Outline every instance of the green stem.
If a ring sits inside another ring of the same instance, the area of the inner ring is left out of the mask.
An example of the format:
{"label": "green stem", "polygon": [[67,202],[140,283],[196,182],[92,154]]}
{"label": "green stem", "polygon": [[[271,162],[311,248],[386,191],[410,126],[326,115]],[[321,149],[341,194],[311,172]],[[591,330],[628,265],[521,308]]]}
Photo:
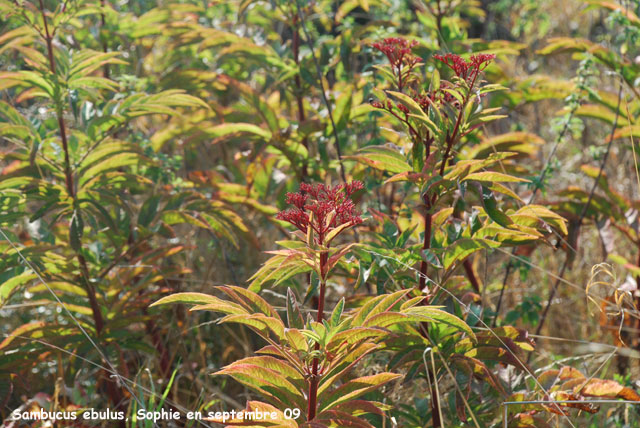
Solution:
{"label": "green stem", "polygon": [[[294,80],[295,84],[295,96],[297,105],[299,126],[305,121],[306,117],[304,107],[304,101],[302,95],[302,84],[300,74],[296,73]],[[298,17],[297,15],[293,17],[292,29],[293,33],[292,48],[295,65],[299,67],[299,56],[300,36],[298,24]],[[306,159],[302,168],[301,181],[306,181],[308,174],[308,167]],[[302,144],[308,152],[308,139],[306,135],[302,140]]]}

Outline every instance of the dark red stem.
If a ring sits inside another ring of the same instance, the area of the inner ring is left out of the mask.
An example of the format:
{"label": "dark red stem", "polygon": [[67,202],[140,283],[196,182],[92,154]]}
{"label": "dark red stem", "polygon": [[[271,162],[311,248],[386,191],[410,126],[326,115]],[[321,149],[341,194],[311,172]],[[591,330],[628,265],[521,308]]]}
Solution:
{"label": "dark red stem", "polygon": [[[80,268],[82,278],[92,311],[96,333],[99,337],[104,328],[104,322],[97,299],[95,290],[89,281],[90,273],[84,256],[78,251],[76,255]],[[62,107],[58,101],[56,101],[56,113],[64,155],[65,169],[65,182],[68,194],[73,199],[75,199],[75,190],[73,177],[70,160],[66,129],[63,117]],[[53,47],[53,39],[49,30],[47,19],[43,0],[39,0],[39,3],[42,15],[50,72],[55,75],[56,71]],[[113,404],[119,409],[123,405],[124,397],[114,380],[111,379],[107,371],[103,369],[102,374],[106,380],[107,392]]]}
{"label": "dark red stem", "polygon": [[426,284],[427,265],[424,252],[430,248],[431,235],[432,223],[432,215],[429,206],[425,205],[427,211],[425,214],[424,233],[423,248],[422,261],[420,266],[420,270],[419,287],[421,291],[424,290]]}
{"label": "dark red stem", "polygon": [[[307,420],[310,421],[316,417],[317,407],[317,394],[319,382],[319,362],[318,358],[314,358],[312,364],[311,376],[309,381],[308,406]],[[317,312],[317,322],[322,323],[324,310],[326,283],[328,253],[323,251],[320,255],[320,269],[321,273],[319,297]],[[316,343],[315,350],[319,350],[319,344]]]}

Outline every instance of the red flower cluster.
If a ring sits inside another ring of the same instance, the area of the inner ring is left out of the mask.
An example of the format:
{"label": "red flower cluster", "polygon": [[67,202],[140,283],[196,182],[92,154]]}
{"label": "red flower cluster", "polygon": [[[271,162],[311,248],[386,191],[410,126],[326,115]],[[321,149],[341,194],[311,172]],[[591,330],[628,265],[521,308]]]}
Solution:
{"label": "red flower cluster", "polygon": [[[287,192],[287,202],[295,207],[277,213],[276,218],[290,223],[305,234],[310,225],[316,234],[316,242],[321,243],[326,235],[332,230],[343,225],[347,225],[345,229],[359,224],[363,221],[353,202],[350,198],[353,193],[363,188],[363,183],[358,180],[333,187],[320,184],[313,185],[305,183],[300,184],[300,191],[295,193]],[[313,213],[311,224],[309,213]]]}
{"label": "red flower cluster", "polygon": [[484,70],[487,66],[496,56],[493,54],[480,54],[472,55],[469,61],[467,61],[458,55],[449,53],[445,55],[434,55],[434,58],[442,62],[454,71],[456,76],[465,80],[475,79],[480,71]]}
{"label": "red flower cluster", "polygon": [[412,54],[412,48],[418,44],[416,40],[409,42],[402,38],[386,38],[381,42],[372,43],[372,46],[386,55],[392,67],[399,69],[404,65],[412,69],[421,59]]}

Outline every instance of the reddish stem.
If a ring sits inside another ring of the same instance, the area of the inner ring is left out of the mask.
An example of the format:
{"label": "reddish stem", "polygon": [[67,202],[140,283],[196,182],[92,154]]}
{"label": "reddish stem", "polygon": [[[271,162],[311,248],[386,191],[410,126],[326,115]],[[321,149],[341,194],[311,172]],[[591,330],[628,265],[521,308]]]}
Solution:
{"label": "reddish stem", "polygon": [[458,115],[456,121],[453,132],[447,139],[447,146],[442,161],[440,171],[440,175],[442,176],[446,167],[448,160],[450,154],[457,138],[457,134],[459,130],[466,107],[468,103],[474,87],[477,78],[479,74],[479,71],[476,71],[471,82],[468,93],[466,94],[463,102],[460,106],[460,110]]}
{"label": "reddish stem", "polygon": [[[425,216],[424,234],[423,249],[423,253],[430,248],[431,235],[432,223],[432,215],[430,211],[430,207],[425,205],[427,209]],[[420,266],[420,270],[419,287],[421,291],[424,290],[426,284],[427,265],[424,254],[422,254],[422,261]]]}
{"label": "reddish stem", "polygon": [[[319,382],[319,370],[318,372],[319,361],[317,357],[313,359],[312,366],[311,375],[309,383],[308,406],[307,420],[310,421],[315,418],[317,410],[317,394]],[[324,310],[326,283],[328,253],[323,251],[320,255],[320,271],[321,275],[319,296],[317,312],[317,322],[322,324]],[[319,349],[319,344],[316,344],[315,349],[317,352]]]}
{"label": "reddish stem", "polygon": [[[639,244],[638,249],[637,266],[640,267],[640,246]],[[637,289],[639,289],[640,291],[640,276],[639,274],[636,278]],[[640,299],[640,297],[638,298]],[[640,300],[639,301],[640,304]]]}
{"label": "reddish stem", "polygon": [[[96,333],[99,337],[104,328],[104,322],[97,299],[95,290],[89,281],[90,273],[84,256],[78,251],[76,255],[80,268],[81,275],[92,311]],[[67,135],[61,107],[56,100],[56,113],[64,155],[65,169],[65,182],[68,194],[74,201],[75,207],[75,190],[73,177],[70,160]],[[56,71],[52,40],[53,39],[49,30],[43,0],[39,0],[45,34],[45,39],[50,71],[55,75]],[[114,380],[110,378],[109,374],[106,370],[102,370],[102,375],[106,380],[107,392],[113,404],[118,408],[122,408],[124,397]],[[121,426],[125,425],[123,420]]]}
{"label": "reddish stem", "polygon": [[463,267],[468,278],[473,288],[476,293],[480,294],[480,286],[472,265],[469,259],[465,259],[463,263]]}

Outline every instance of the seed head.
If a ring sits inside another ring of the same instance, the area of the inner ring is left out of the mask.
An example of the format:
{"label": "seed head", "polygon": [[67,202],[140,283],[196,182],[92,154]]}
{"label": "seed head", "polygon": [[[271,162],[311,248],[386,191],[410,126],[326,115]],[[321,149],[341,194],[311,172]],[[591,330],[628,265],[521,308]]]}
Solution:
{"label": "seed head", "polygon": [[494,54],[476,54],[471,56],[469,61],[467,61],[460,56],[455,54],[449,53],[445,55],[434,55],[434,58],[442,62],[450,68],[456,75],[458,77],[467,81],[473,79],[480,71],[484,70],[491,61],[496,58]]}
{"label": "seed head", "polygon": [[373,47],[386,55],[392,67],[399,69],[403,66],[407,66],[411,68],[420,61],[420,58],[412,54],[412,48],[418,44],[416,40],[409,42],[405,39],[392,37],[383,39],[381,42],[377,42],[372,44]]}
{"label": "seed head", "polygon": [[[359,224],[363,222],[359,212],[355,209],[355,205],[351,198],[352,194],[363,188],[363,183],[358,180],[332,187],[321,184],[313,184],[301,183],[299,192],[288,192],[286,202],[294,206],[278,213],[275,218],[290,223],[303,233],[307,232],[309,226],[314,230],[316,243],[321,243],[326,235],[335,228],[346,225],[345,229]],[[310,213],[313,214],[310,221]]]}

